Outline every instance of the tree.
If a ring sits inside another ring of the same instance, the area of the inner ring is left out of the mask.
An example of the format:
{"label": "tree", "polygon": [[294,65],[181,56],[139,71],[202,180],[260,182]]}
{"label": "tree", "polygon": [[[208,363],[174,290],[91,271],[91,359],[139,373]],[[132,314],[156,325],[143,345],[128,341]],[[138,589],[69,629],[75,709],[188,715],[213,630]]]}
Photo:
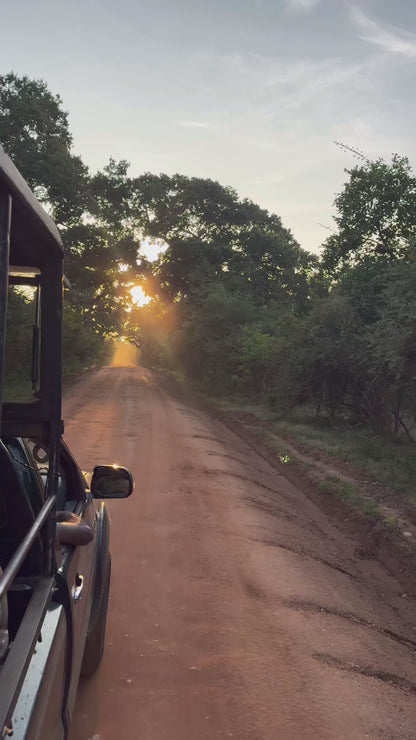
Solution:
{"label": "tree", "polygon": [[389,431],[397,434],[402,426],[408,436],[411,436],[406,423],[407,418],[416,419],[416,261],[409,265],[402,263],[393,266],[389,272],[389,279],[384,287],[382,304],[379,309],[379,319],[369,338],[369,344],[374,360],[376,377],[384,381],[384,397],[389,417]]}
{"label": "tree", "polygon": [[131,303],[129,288],[137,278],[138,270],[137,261],[138,245],[135,234],[123,218],[119,218],[123,199],[130,190],[127,175],[128,163],[111,160],[103,172],[91,177],[81,159],[72,153],[72,139],[69,129],[67,113],[63,109],[61,99],[50,92],[45,82],[11,74],[0,76],[0,141],[39,199],[57,222],[63,239],[65,255],[65,271],[72,284],[67,303],[72,303],[83,320],[83,326],[91,329],[91,342],[95,341],[96,332],[115,334],[121,332],[127,308]]}
{"label": "tree", "polygon": [[211,284],[203,296],[202,294],[197,303],[182,305],[182,320],[176,336],[176,351],[188,375],[193,378],[211,384],[218,390],[231,387],[233,377],[237,378],[239,373],[240,332],[243,326],[254,319],[257,313],[256,307],[243,295],[229,292],[223,284]]}
{"label": "tree", "polygon": [[277,291],[286,298],[303,279],[302,274],[309,259],[276,215],[272,215],[250,201],[239,199],[235,191],[209,179],[147,174],[132,180],[131,212],[144,237],[161,238],[167,245],[166,251],[153,268],[164,294],[172,299],[194,298],[207,284],[220,282],[232,290],[249,291],[255,300],[264,303]]}
{"label": "tree", "polygon": [[349,181],[345,184],[344,189],[335,199],[335,205],[338,212],[335,218],[338,229],[336,233],[330,236],[324,246],[323,265],[332,273],[370,257],[375,260],[411,259],[415,256],[416,234],[416,181],[407,158],[394,155],[390,164],[383,160],[369,161],[348,171]]}
{"label": "tree", "polygon": [[69,130],[67,113],[62,109],[62,102],[59,96],[54,96],[42,80],[30,80],[27,76],[19,77],[12,73],[0,76],[0,142],[42,203],[49,204],[54,219],[63,226],[80,217],[84,209],[87,196],[87,169],[80,159],[72,154],[72,139]]}

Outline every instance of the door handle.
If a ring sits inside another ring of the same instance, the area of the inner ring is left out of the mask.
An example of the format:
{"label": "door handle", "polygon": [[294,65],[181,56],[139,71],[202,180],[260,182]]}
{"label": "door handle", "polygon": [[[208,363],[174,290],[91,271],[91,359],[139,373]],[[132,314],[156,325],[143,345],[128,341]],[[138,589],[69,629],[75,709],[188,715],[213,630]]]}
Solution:
{"label": "door handle", "polygon": [[84,583],[84,578],[81,574],[77,574],[74,585],[72,589],[72,596],[74,601],[76,602],[80,600]]}

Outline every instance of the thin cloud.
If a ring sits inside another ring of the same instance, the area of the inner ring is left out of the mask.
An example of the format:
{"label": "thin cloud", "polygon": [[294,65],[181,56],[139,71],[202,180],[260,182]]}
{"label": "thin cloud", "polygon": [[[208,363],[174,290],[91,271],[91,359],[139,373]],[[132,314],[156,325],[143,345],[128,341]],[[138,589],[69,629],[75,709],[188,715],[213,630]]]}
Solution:
{"label": "thin cloud", "polygon": [[188,128],[195,128],[206,129],[210,128],[210,124],[206,122],[189,120],[180,120],[182,121],[177,121],[175,122],[177,126]]}
{"label": "thin cloud", "polygon": [[356,62],[346,63],[342,58],[330,57],[319,60],[303,59],[293,60],[275,59],[255,54],[244,55],[236,53],[232,55],[214,56],[210,65],[215,72],[215,79],[221,79],[226,96],[240,106],[240,111],[247,112],[251,109],[258,122],[271,123],[276,115],[281,117],[285,111],[307,105],[322,105],[322,101],[327,98],[331,91],[337,92],[341,87],[346,88],[361,89],[366,83],[368,62]]}
{"label": "thin cloud", "polygon": [[289,9],[297,12],[302,11],[309,11],[314,9],[322,0],[286,0],[286,4],[288,5]]}
{"label": "thin cloud", "polygon": [[351,16],[355,24],[361,29],[360,38],[381,48],[391,54],[399,54],[411,58],[416,57],[416,35],[392,26],[383,26],[378,23],[367,16],[362,10],[355,6],[350,7]]}

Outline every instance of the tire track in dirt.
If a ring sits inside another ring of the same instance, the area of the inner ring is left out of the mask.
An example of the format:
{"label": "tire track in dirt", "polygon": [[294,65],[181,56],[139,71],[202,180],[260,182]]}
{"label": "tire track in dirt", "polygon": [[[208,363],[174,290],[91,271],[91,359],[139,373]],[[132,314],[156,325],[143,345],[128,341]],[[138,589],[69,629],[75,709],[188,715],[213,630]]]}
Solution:
{"label": "tire track in dirt", "polygon": [[287,607],[299,610],[303,612],[319,613],[328,615],[342,619],[361,627],[372,630],[411,649],[413,653],[416,651],[416,640],[407,637],[387,628],[384,628],[363,618],[358,616],[354,613],[341,611],[335,608],[315,603],[292,599],[283,602]]}
{"label": "tire track in dirt", "polygon": [[329,666],[340,670],[358,674],[371,678],[377,679],[391,686],[393,686],[404,691],[416,694],[416,683],[411,682],[407,678],[388,672],[380,671],[369,666],[362,666],[358,664],[340,660],[340,659],[325,653],[315,653],[312,657]]}

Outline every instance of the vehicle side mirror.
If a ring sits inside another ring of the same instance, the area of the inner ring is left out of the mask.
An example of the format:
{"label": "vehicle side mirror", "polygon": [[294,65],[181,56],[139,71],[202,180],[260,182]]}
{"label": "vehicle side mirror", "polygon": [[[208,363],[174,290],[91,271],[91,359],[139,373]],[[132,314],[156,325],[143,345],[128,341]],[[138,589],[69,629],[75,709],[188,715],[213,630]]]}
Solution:
{"label": "vehicle side mirror", "polygon": [[95,467],[93,473],[91,481],[91,492],[94,498],[102,499],[119,498],[125,498],[131,495],[134,487],[133,478],[128,469],[114,465],[100,465]]}

